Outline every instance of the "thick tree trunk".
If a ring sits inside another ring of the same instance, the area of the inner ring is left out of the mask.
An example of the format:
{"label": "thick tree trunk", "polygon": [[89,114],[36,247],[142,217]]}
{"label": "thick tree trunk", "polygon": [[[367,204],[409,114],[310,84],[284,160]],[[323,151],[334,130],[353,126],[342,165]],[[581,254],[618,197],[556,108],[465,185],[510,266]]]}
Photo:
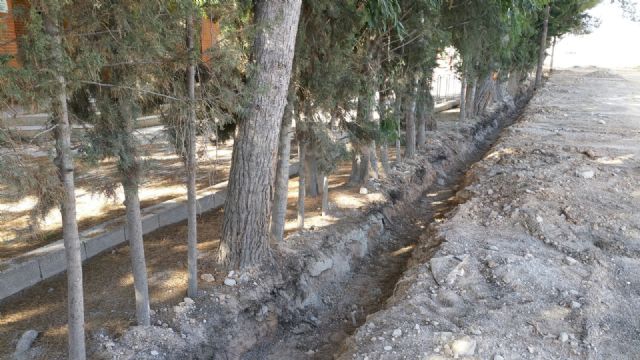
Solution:
{"label": "thick tree trunk", "polygon": [[189,297],[194,298],[197,296],[198,283],[197,268],[197,206],[196,183],[196,133],[195,90],[195,59],[194,36],[194,25],[193,16],[189,14],[187,20],[187,48],[190,55],[189,64],[187,71],[187,86],[189,102],[189,106],[187,126],[187,157],[186,161],[187,175],[187,217],[188,233],[187,237],[188,251],[188,288],[187,293]]}
{"label": "thick tree trunk", "polygon": [[299,163],[300,169],[298,178],[299,180],[298,190],[297,213],[297,219],[298,229],[300,230],[304,229],[305,211],[305,196],[306,188],[305,184],[306,162],[306,145],[304,141],[299,141]]}
{"label": "thick tree trunk", "polygon": [[463,73],[461,77],[461,85],[460,104],[459,121],[462,121],[461,122],[465,120],[467,115],[466,112],[466,103],[467,81],[467,77],[465,73]]}
{"label": "thick tree trunk", "polygon": [[389,160],[388,151],[388,145],[386,140],[381,143],[380,150],[380,157],[381,163],[384,173],[386,177],[390,176],[391,169]]}
{"label": "thick tree trunk", "polygon": [[327,216],[329,209],[329,200],[328,196],[329,190],[328,183],[329,185],[328,175],[323,175],[322,178],[323,187],[322,194],[322,216]]}
{"label": "thick tree trunk", "polygon": [[435,105],[433,96],[432,96],[430,91],[426,93],[426,103],[427,113],[428,115],[426,119],[426,130],[431,131],[435,131],[437,130],[437,126],[436,119],[434,115],[434,109]]}
{"label": "thick tree trunk", "polygon": [[321,182],[320,177],[318,171],[318,164],[316,151],[318,151],[315,145],[308,144],[307,142],[305,154],[305,163],[306,191],[305,195],[311,197],[316,197],[320,195],[321,189]]}
{"label": "thick tree trunk", "polygon": [[[76,218],[76,203],[74,173],[74,163],[71,150],[71,133],[67,103],[66,80],[63,75],[57,75],[59,90],[57,97],[54,102],[55,138],[56,157],[54,161],[58,169],[59,177],[63,187],[63,196],[60,206],[63,228],[63,237],[67,270],[67,286],[68,292],[67,296],[68,324],[68,358],[74,360],[81,360],[86,358],[84,325],[84,309],[81,247]],[[52,39],[52,57],[56,63],[60,63],[62,56],[62,44],[57,21],[45,16],[45,30]]]}
{"label": "thick tree trunk", "polygon": [[377,153],[377,148],[376,141],[372,140],[370,144],[369,152],[370,168],[370,176],[375,179],[378,179],[380,176],[378,168]]}
{"label": "thick tree trunk", "polygon": [[354,148],[352,152],[352,164],[351,171],[349,179],[349,184],[352,185],[356,185],[359,183],[360,169],[361,168],[360,164],[362,160],[358,148],[357,150],[357,145],[354,144]]}
{"label": "thick tree trunk", "polygon": [[492,76],[493,75],[488,75],[483,82],[479,90],[475,103],[474,109],[474,113],[481,115],[485,113],[488,107],[494,100],[496,96],[496,91],[495,87],[496,83]]}
{"label": "thick tree trunk", "polygon": [[550,13],[550,5],[546,5],[544,12],[544,17],[543,26],[541,30],[540,40],[540,44],[538,62],[536,72],[535,85],[535,89],[537,89],[542,85],[543,65],[546,55],[547,41],[548,25]]}
{"label": "thick tree trunk", "polygon": [[278,155],[276,172],[275,189],[271,222],[271,236],[277,241],[283,241],[288,196],[289,164],[291,144],[291,132],[295,98],[295,87],[292,79],[289,89],[288,98],[283,117],[279,136]]}
{"label": "thick tree trunk", "polygon": [[133,174],[124,179],[122,183],[124,189],[126,212],[126,232],[129,242],[135,293],[136,309],[136,316],[138,325],[146,326],[150,325],[150,311],[148,287],[147,272],[145,260],[140,205],[138,190],[138,181],[134,177],[138,176]]}
{"label": "thick tree trunk", "polygon": [[405,100],[405,108],[404,108],[406,140],[405,154],[405,158],[411,159],[415,157],[416,149],[416,124],[415,120],[416,108],[416,87],[414,82],[411,82],[411,84]]}
{"label": "thick tree trunk", "polygon": [[238,124],[237,135],[235,139],[226,201],[221,244],[219,252],[219,261],[231,268],[247,268],[269,258],[269,223],[271,216],[271,203],[275,172],[275,165],[280,125],[286,102],[287,92],[290,79],[301,0],[259,0],[255,2],[255,21],[257,32],[254,40],[253,51],[255,61],[248,88],[253,90],[249,97],[245,114]]}

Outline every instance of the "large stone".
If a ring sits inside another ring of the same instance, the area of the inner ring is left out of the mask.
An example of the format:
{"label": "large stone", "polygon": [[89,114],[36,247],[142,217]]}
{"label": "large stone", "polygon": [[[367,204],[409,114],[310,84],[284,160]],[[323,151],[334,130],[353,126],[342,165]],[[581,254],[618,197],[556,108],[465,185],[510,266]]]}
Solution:
{"label": "large stone", "polygon": [[451,256],[432,258],[430,261],[431,270],[434,278],[439,285],[451,285],[455,282],[457,277],[464,275],[464,268],[467,263],[468,255],[458,256]]}
{"label": "large stone", "polygon": [[14,355],[17,358],[19,358],[30,349],[33,343],[38,336],[38,332],[34,330],[26,330],[22,335],[17,343],[16,348]]}
{"label": "large stone", "polygon": [[318,276],[325,271],[333,267],[333,260],[330,258],[325,257],[321,259],[317,259],[308,266],[308,270],[310,275],[314,277]]}
{"label": "large stone", "polygon": [[41,275],[39,265],[37,261],[32,259],[18,264],[10,264],[7,269],[0,271],[0,299],[3,299],[37,283],[41,280]]}

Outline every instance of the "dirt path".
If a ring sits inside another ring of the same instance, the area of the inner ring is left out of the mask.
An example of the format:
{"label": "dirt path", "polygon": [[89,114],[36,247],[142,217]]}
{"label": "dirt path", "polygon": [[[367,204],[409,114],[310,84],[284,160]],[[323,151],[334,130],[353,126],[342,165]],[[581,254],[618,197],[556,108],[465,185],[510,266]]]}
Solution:
{"label": "dirt path", "polygon": [[[339,359],[532,359],[638,359],[640,344],[640,225],[640,72],[588,68],[556,72],[543,89],[535,95],[521,121],[507,130],[486,157],[467,173],[467,186],[457,194],[467,200],[443,221],[421,237],[408,266],[383,310],[370,315],[338,353]],[[435,253],[428,251],[434,240],[442,243]]]}

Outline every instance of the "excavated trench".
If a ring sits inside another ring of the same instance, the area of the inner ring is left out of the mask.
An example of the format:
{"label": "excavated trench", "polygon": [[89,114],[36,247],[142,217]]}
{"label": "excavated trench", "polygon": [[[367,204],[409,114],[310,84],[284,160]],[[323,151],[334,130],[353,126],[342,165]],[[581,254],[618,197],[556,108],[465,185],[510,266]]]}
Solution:
{"label": "excavated trench", "polygon": [[[431,223],[440,221],[459,204],[466,200],[456,195],[460,188],[464,187],[466,170],[485,155],[497,138],[504,127],[514,122],[521,112],[522,106],[516,111],[510,114],[502,123],[480,139],[476,138],[475,150],[450,169],[445,178],[441,177],[436,181],[390,221],[385,221],[386,236],[370,254],[359,263],[339,285],[320,290],[320,296],[325,306],[317,307],[293,321],[280,321],[275,334],[264,339],[241,357],[245,359],[332,359],[342,353],[348,346],[345,341],[357,328],[365,322],[368,314],[374,313],[383,308],[387,299],[393,295],[397,283],[405,269],[418,240],[428,230]],[[430,242],[427,246],[430,252],[435,252],[440,243],[436,237],[428,236]]]}

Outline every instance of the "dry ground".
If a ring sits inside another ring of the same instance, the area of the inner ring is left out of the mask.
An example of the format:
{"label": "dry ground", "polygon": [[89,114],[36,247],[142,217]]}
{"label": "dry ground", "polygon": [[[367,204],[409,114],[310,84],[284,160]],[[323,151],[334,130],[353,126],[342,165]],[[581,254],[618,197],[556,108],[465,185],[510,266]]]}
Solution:
{"label": "dry ground", "polygon": [[[532,100],[521,121],[508,129],[487,156],[467,173],[467,185],[457,196],[468,200],[445,220],[419,239],[408,269],[401,278],[385,309],[368,316],[367,321],[346,343],[339,359],[423,359],[427,360],[462,359],[602,359],[631,360],[640,358],[640,126],[640,71],[618,71],[584,68],[556,72]],[[434,255],[429,249],[433,241],[442,243]]]}

